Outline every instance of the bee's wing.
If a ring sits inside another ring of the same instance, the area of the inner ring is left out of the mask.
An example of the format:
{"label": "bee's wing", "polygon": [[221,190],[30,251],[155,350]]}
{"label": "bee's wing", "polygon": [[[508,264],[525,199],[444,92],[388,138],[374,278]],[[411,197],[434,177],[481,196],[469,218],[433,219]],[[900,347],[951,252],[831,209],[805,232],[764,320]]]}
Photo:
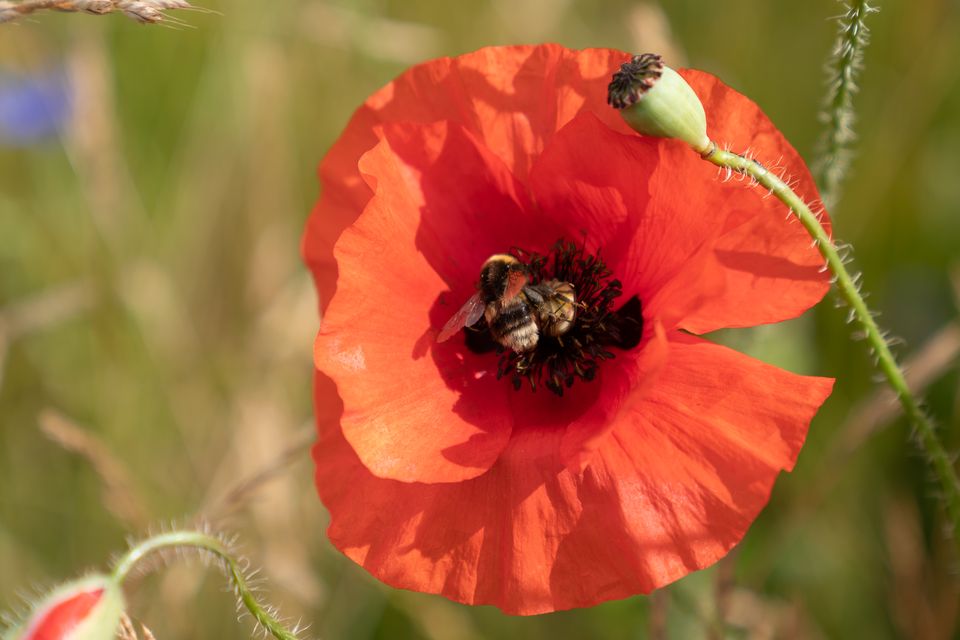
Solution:
{"label": "bee's wing", "polygon": [[467,300],[464,304],[446,323],[441,330],[437,337],[437,342],[443,342],[447,340],[464,327],[468,327],[478,322],[484,312],[485,306],[482,301],[479,292],[477,292]]}

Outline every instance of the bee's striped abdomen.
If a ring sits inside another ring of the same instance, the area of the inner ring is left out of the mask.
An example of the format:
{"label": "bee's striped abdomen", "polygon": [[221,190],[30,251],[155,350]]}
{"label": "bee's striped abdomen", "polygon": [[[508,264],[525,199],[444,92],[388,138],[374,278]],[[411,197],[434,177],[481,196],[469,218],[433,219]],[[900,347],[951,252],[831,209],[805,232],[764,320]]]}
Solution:
{"label": "bee's striped abdomen", "polygon": [[495,304],[489,305],[485,314],[492,335],[497,342],[515,351],[527,351],[532,349],[536,346],[539,336],[538,327],[531,308],[522,298],[515,298],[497,311]]}

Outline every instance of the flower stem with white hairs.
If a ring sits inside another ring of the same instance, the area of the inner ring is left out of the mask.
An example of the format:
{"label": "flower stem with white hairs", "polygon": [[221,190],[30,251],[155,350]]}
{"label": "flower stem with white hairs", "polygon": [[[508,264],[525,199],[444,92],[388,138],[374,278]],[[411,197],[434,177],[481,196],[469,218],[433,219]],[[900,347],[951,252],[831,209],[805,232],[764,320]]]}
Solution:
{"label": "flower stem with white hairs", "polygon": [[699,96],[678,74],[664,64],[661,56],[647,53],[633,57],[616,71],[608,88],[608,104],[619,110],[626,123],[643,135],[683,140],[705,160],[719,167],[728,179],[735,174],[749,179],[752,185],[759,185],[783,203],[811,236],[813,244],[825,261],[822,271],[830,271],[841,298],[850,308],[849,321],[860,324],[860,334],[867,342],[880,372],[895,393],[914,431],[918,445],[927,458],[937,478],[953,536],[960,543],[960,485],[955,468],[930,419],[909,387],[902,371],[890,348],[888,337],[879,327],[860,290],[860,274],[852,275],[846,266],[849,256],[843,255],[821,222],[822,209],[816,213],[791,187],[788,182],[748,154],[741,155],[720,147],[708,135],[705,111]]}
{"label": "flower stem with white hairs", "polygon": [[860,274],[852,275],[847,268],[845,258],[823,226],[818,215],[811,208],[785,181],[756,160],[720,148],[715,145],[701,156],[726,171],[747,176],[785,204],[808,232],[830,271],[840,296],[850,309],[850,318],[858,323],[874,357],[876,366],[895,393],[914,431],[916,442],[930,463],[939,484],[953,537],[960,542],[960,484],[951,459],[936,432],[934,425],[908,386],[904,374],[890,348],[887,337],[877,324],[874,313],[869,309],[860,290]]}
{"label": "flower stem with white hairs", "polygon": [[190,530],[178,530],[152,536],[136,544],[117,561],[111,577],[120,584],[136,565],[146,557],[163,551],[190,548],[211,554],[218,560],[221,567],[230,580],[235,594],[238,599],[238,608],[242,606],[252,615],[258,626],[278,640],[298,640],[298,629],[290,630],[278,619],[276,611],[263,605],[259,600],[250,585],[249,572],[244,567],[244,563],[232,552],[228,543],[216,537],[200,531]]}

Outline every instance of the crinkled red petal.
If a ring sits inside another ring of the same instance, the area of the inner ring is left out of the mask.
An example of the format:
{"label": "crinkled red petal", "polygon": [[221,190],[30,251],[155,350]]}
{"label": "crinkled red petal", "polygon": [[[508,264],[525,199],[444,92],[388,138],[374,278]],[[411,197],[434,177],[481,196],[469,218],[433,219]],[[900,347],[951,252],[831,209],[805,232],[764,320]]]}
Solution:
{"label": "crinkled red petal", "polygon": [[[535,199],[549,217],[564,221],[571,230],[583,229],[587,245],[604,253],[613,273],[624,283],[625,298],[636,293],[644,302],[645,312],[661,317],[668,329],[678,325],[697,333],[724,327],[748,326],[793,318],[820,300],[829,288],[828,275],[821,269],[822,259],[804,229],[786,214],[786,206],[736,181],[723,182],[717,175],[716,168],[700,159],[683,142],[616,133],[589,113],[581,113],[553,138],[531,171],[531,183]],[[759,135],[747,137],[735,126],[717,130],[721,140],[736,140],[732,144],[752,145],[763,157],[784,158],[799,174],[807,171],[781,135],[769,132],[769,122],[754,104],[723,85],[715,86],[697,74],[687,73],[705,90],[707,99],[753,114]]]}
{"label": "crinkled red petal", "polygon": [[362,157],[360,170],[376,193],[356,222],[343,233],[335,248],[341,278],[315,344],[315,365],[334,379],[347,409],[342,430],[368,468],[378,476],[406,481],[452,482],[480,475],[491,466],[508,441],[515,418],[508,405],[509,386],[496,379],[496,357],[472,354],[460,338],[437,344],[436,332],[471,295],[480,265],[489,255],[507,250],[511,229],[532,240],[536,234],[554,235],[533,219],[525,192],[507,168],[458,124],[443,122],[430,125],[394,124],[383,128],[381,143]]}
{"label": "crinkled red petal", "polygon": [[[612,272],[624,285],[623,301],[635,294],[642,300],[645,318],[658,318],[669,331],[688,316],[695,314],[706,301],[724,295],[726,283],[714,250],[723,226],[723,210],[711,212],[681,206],[667,207],[661,202],[663,181],[669,178],[679,190],[685,180],[674,178],[662,156],[677,142],[616,133],[590,113],[581,113],[557,134],[541,155],[531,174],[531,184],[535,199],[547,218],[565,221],[569,236],[582,238],[589,250],[601,254]],[[699,178],[713,184],[713,171],[707,170],[689,177],[693,185]]]}
{"label": "crinkled red petal", "polygon": [[339,549],[380,579],[394,586],[435,593],[469,604],[492,604],[511,614],[529,614],[585,606],[647,592],[715,562],[740,539],[766,501],[779,470],[792,468],[811,419],[832,388],[832,380],[795,375],[697,338],[674,332],[667,364],[643,399],[631,407],[584,469],[570,469],[560,455],[562,430],[532,427],[518,431],[490,471],[472,480],[447,484],[404,483],[377,478],[362,464],[338,428],[338,404],[331,401],[331,382],[320,373],[317,382],[319,441],[314,450],[318,491],[331,514],[330,538]]}
{"label": "crinkled red petal", "polygon": [[[780,321],[796,317],[821,300],[829,288],[829,275],[822,267],[824,262],[807,233],[779,200],[737,178],[724,182],[724,174],[679,145],[666,145],[661,162],[662,171],[671,173],[651,196],[674,211],[686,208],[708,215],[718,211],[726,223],[714,249],[726,282],[724,295],[710,300],[682,322],[683,328],[694,333],[705,333],[719,328],[752,326]],[[703,102],[707,117],[709,135],[720,146],[752,156],[792,182],[797,193],[815,208],[820,208],[819,193],[802,158],[755,103],[710,74],[694,70],[682,70],[682,74]],[[831,223],[824,210],[820,215],[829,233]],[[713,172],[713,179],[703,180],[705,168]]]}
{"label": "crinkled red petal", "polygon": [[568,50],[555,44],[532,46],[492,47],[454,58],[441,58],[412,67],[368,99],[353,117],[320,166],[322,195],[307,223],[302,250],[316,282],[322,307],[326,307],[336,287],[337,268],[332,249],[342,231],[356,220],[373,193],[358,172],[358,159],[377,143],[376,126],[394,122],[429,123],[446,120],[461,125],[501,159],[523,182],[536,158],[555,132],[582,110],[592,111],[610,126],[621,131],[628,131],[617,113],[604,103],[611,70],[623,60],[624,53],[607,49]]}

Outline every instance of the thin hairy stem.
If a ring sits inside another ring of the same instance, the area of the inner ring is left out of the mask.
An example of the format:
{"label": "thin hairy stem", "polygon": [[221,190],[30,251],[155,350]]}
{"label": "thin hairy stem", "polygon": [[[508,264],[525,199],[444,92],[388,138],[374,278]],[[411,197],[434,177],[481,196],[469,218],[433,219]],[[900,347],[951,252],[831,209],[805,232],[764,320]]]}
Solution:
{"label": "thin hairy stem", "polygon": [[960,544],[960,538],[956,535],[960,530],[960,483],[952,463],[931,422],[910,390],[902,372],[872,314],[858,288],[857,279],[850,274],[836,246],[810,207],[781,179],[757,161],[719,148],[714,144],[712,150],[701,156],[706,160],[726,170],[750,177],[785,204],[807,230],[832,273],[839,293],[850,307],[875,357],[876,365],[897,396],[916,434],[916,440],[932,467],[940,486],[954,539]]}
{"label": "thin hairy stem", "polygon": [[814,170],[823,200],[828,209],[834,206],[839,198],[843,180],[849,169],[852,155],[851,145],[856,138],[853,127],[855,119],[853,96],[857,90],[857,76],[862,68],[863,52],[869,42],[869,31],[865,22],[866,15],[879,11],[865,0],[854,0],[850,5],[846,5],[847,12],[839,18],[840,29],[827,65],[828,81],[828,91],[821,119],[826,126],[820,140],[818,157],[814,164]]}
{"label": "thin hairy stem", "polygon": [[147,556],[166,549],[190,547],[211,553],[221,561],[223,569],[230,579],[236,595],[242,604],[262,627],[279,640],[297,640],[297,633],[287,630],[274,614],[261,604],[251,589],[240,563],[223,542],[217,538],[198,531],[183,530],[160,534],[149,538],[132,547],[117,563],[112,574],[115,581],[122,582],[129,574],[133,567]]}
{"label": "thin hairy stem", "polygon": [[181,23],[172,19],[164,11],[176,9],[195,9],[187,0],[23,0],[19,2],[0,0],[0,23],[11,22],[19,18],[43,11],[79,12],[97,15],[119,12],[140,23],[151,24],[166,22]]}

